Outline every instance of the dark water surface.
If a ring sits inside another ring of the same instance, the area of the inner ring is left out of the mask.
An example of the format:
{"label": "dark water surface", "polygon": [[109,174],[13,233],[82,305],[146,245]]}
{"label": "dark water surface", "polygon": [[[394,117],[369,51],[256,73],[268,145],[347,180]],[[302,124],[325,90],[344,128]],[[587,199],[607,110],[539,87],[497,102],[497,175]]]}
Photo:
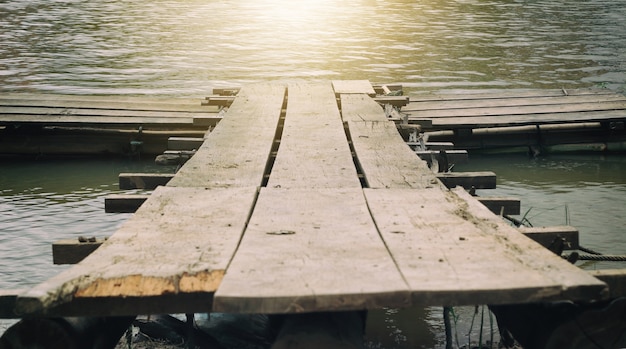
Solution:
{"label": "dark water surface", "polygon": [[[421,90],[498,88],[503,89],[605,87],[622,93],[626,85],[626,0],[570,1],[495,0],[419,1],[397,0],[298,1],[262,0],[221,1],[205,0],[155,1],[135,0],[0,0],[0,93],[23,92],[204,97],[215,87],[239,86],[254,81],[284,79],[368,79],[374,82],[402,83],[408,92]],[[110,235],[128,215],[103,213],[103,196],[116,191],[118,172],[166,171],[152,166],[151,161],[135,162],[125,159],[14,160],[0,157],[0,289],[29,287],[66,268],[52,265],[50,243],[63,238]],[[522,211],[534,225],[572,224],[580,229],[582,245],[609,254],[626,254],[623,224],[626,211],[626,159],[618,155],[581,155],[567,154],[530,159],[523,155],[471,156],[470,165],[458,166],[457,170],[492,170],[498,174],[498,188],[484,195],[512,195],[522,199]],[[443,348],[442,316],[439,308],[376,311],[368,330],[373,348]],[[478,325],[481,313],[471,308],[457,308],[459,345],[478,340]],[[623,263],[582,263],[583,268],[626,267]],[[487,334],[490,328],[487,314],[483,321]],[[0,332],[9,324],[0,320]]]}

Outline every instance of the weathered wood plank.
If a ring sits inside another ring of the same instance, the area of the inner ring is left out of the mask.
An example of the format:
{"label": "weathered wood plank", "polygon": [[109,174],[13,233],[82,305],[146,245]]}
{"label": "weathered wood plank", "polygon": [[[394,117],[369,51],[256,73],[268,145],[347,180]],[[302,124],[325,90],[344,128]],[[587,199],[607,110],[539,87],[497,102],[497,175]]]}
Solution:
{"label": "weathered wood plank", "polygon": [[193,119],[189,118],[184,118],[136,117],[96,117],[76,115],[35,115],[13,114],[2,114],[0,117],[0,124],[35,124],[67,126],[79,126],[86,127],[91,126],[106,127],[110,128],[115,127],[133,127],[142,126],[146,129],[153,128],[173,127],[178,128],[194,128]]}
{"label": "weathered wood plank", "polygon": [[104,199],[105,213],[133,213],[147,200],[150,195],[146,194],[108,194]]}
{"label": "weathered wood plank", "polygon": [[119,189],[125,190],[138,189],[142,189],[151,190],[156,189],[157,186],[164,186],[173,178],[174,174],[164,173],[120,173],[118,176],[118,183]]}
{"label": "weathered wood plank", "polygon": [[520,215],[520,210],[521,204],[519,199],[515,198],[505,197],[476,197],[477,200],[486,207],[492,212],[497,215]]}
{"label": "weathered wood plank", "polygon": [[436,176],[447,188],[453,188],[460,186],[468,190],[472,188],[477,189],[496,189],[496,173],[489,171],[481,171],[479,172],[453,172],[437,173]]}
{"label": "weathered wood plank", "polygon": [[522,235],[499,219],[462,189],[448,192],[433,188],[416,190],[398,189],[364,189],[365,196],[372,215],[380,232],[411,290],[414,304],[435,305],[504,304],[556,299],[591,299],[606,296],[606,285]]}
{"label": "weathered wood plank", "polygon": [[581,96],[592,95],[596,96],[607,95],[615,95],[615,92],[607,89],[588,88],[578,89],[566,90],[567,94],[561,89],[540,89],[518,90],[506,90],[498,89],[494,91],[493,89],[479,90],[444,90],[435,92],[421,93],[416,93],[411,96],[411,100],[416,102],[425,101],[458,100],[485,99],[518,98],[552,97],[575,96]]}
{"label": "weathered wood plank", "polygon": [[626,297],[626,269],[606,269],[602,270],[589,270],[588,272],[593,276],[601,280],[609,285],[609,297],[611,298]]}
{"label": "weathered wood plank", "polygon": [[608,95],[557,96],[549,97],[519,98],[512,97],[508,98],[488,98],[486,97],[474,99],[454,99],[434,101],[413,101],[403,108],[403,112],[434,110],[445,110],[452,114],[455,111],[475,108],[479,109],[484,108],[511,107],[544,106],[549,106],[568,105],[575,106],[579,104],[600,103],[626,101],[626,96],[616,94]]}
{"label": "weathered wood plank", "polygon": [[550,226],[548,227],[518,227],[519,231],[529,238],[545,247],[549,247],[557,238],[564,238],[564,245],[565,249],[570,249],[574,250],[579,248],[579,232],[577,228],[570,226]]}
{"label": "weathered wood plank", "polygon": [[108,117],[117,118],[126,117],[156,119],[164,119],[168,120],[173,119],[191,119],[195,117],[203,117],[216,115],[216,113],[203,112],[199,111],[194,112],[158,110],[134,110],[118,109],[114,108],[110,109],[80,108],[54,107],[15,107],[5,106],[0,108],[0,115],[4,121],[6,115],[13,115],[18,114],[33,120],[41,120],[45,121],[49,119],[53,120],[57,119],[62,120],[66,119],[71,121],[71,117],[86,119],[84,118]]}
{"label": "weathered wood plank", "polygon": [[74,264],[78,263],[101,246],[105,239],[97,239],[94,237],[90,239],[67,239],[56,241],[52,244],[52,248],[53,264]]}
{"label": "weathered wood plank", "polygon": [[22,293],[26,291],[26,289],[0,289],[0,318],[7,319],[16,318],[18,314],[15,314],[14,307],[15,309],[15,304],[18,294]]}
{"label": "weathered wood plank", "polygon": [[292,188],[316,188],[361,187],[354,164],[333,90],[329,82],[323,83],[293,83],[288,86],[289,101],[287,107],[286,116],[279,148],[268,182],[268,187]]}
{"label": "weathered wood plank", "polygon": [[383,105],[388,104],[389,104],[395,107],[403,107],[409,104],[409,97],[407,96],[378,96],[373,98],[376,102]]}
{"label": "weathered wood plank", "polygon": [[445,150],[441,151],[433,150],[418,150],[414,152],[423,160],[430,162],[434,157],[441,164],[444,160],[444,153],[445,155],[445,163],[452,164],[463,164],[469,162],[469,156],[467,150]]}
{"label": "weathered wood plank", "polygon": [[396,268],[373,223],[360,188],[332,189],[278,189],[263,187],[249,224],[236,255],[230,265],[222,283],[215,294],[213,310],[219,312],[286,313],[367,309],[409,305],[406,285]]}
{"label": "weathered wood plank", "polygon": [[539,117],[544,114],[574,113],[604,111],[621,110],[626,109],[626,98],[614,101],[606,101],[602,103],[595,102],[583,103],[578,103],[537,105],[490,107],[464,108],[450,109],[419,110],[417,114],[420,118],[432,118],[434,124],[438,123],[437,119],[444,118],[459,118],[463,119],[471,117],[504,116],[502,115],[535,115]]}
{"label": "weathered wood plank", "polygon": [[333,80],[332,83],[336,95],[347,94],[366,94],[372,97],[377,95],[369,80]]}
{"label": "weathered wood plank", "polygon": [[[451,117],[433,118],[433,128],[465,128],[469,129],[483,127],[501,127],[531,125],[546,124],[555,124],[576,123],[602,121],[624,120],[624,110],[607,110],[605,111],[571,112],[565,113],[551,113],[539,114],[517,115],[509,115],[505,114],[489,116],[459,117]],[[422,119],[421,114],[418,118]],[[411,122],[411,116],[408,121]]]}
{"label": "weathered wood plank", "polygon": [[46,94],[35,94],[21,93],[15,94],[9,93],[0,96],[0,111],[5,107],[42,107],[61,108],[82,109],[123,110],[186,112],[209,113],[218,113],[218,108],[201,107],[201,99],[189,98],[169,98],[149,97],[109,96],[88,96],[68,95]]}
{"label": "weathered wood plank", "polygon": [[204,141],[204,137],[168,137],[168,149],[173,150],[196,150],[201,146]]}
{"label": "weathered wood plank", "polygon": [[50,310],[71,300],[71,312],[87,314],[103,311],[104,303],[110,307],[107,313],[136,314],[145,307],[146,303],[155,303],[159,301],[175,301],[163,308],[184,312],[191,305],[197,305],[197,296],[203,296],[205,310],[210,307],[211,299],[237,246],[256,198],[257,187],[248,187],[221,189],[159,187],[132,217],[96,251],[70,269],[57,275],[26,292],[17,298],[17,309],[23,314]]}
{"label": "weathered wood plank", "polygon": [[412,150],[404,142],[398,133],[395,124],[387,119],[379,105],[366,95],[362,94],[341,94],[342,115],[344,122],[347,122],[350,136],[359,166],[362,170],[367,187],[372,188],[402,187],[409,188],[423,188],[441,185],[424,161],[420,160]]}
{"label": "weathered wood plank", "polygon": [[243,186],[260,186],[263,182],[265,170],[268,165],[271,151],[273,145],[285,95],[285,86],[278,84],[261,83],[248,85],[242,88],[225,117],[207,137],[198,151],[177,173],[177,174],[167,185],[176,186],[220,187]]}

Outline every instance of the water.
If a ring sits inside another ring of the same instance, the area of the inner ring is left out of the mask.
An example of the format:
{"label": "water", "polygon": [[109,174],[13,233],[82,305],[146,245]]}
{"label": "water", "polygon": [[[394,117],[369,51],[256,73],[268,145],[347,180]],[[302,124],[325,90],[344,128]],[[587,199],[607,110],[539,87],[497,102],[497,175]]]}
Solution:
{"label": "water", "polygon": [[197,0],[112,0],[104,1],[82,0],[2,0],[0,6],[0,89],[6,91],[39,91],[86,94],[154,94],[204,96],[214,87],[240,85],[251,81],[281,79],[369,79],[375,82],[398,82],[411,89],[456,88],[569,88],[599,85],[622,90],[626,80],[626,0],[570,1],[494,0],[420,1],[398,0],[295,1],[279,0],[241,0],[236,2]]}
{"label": "water", "polygon": [[[249,82],[282,79],[356,79],[403,84],[406,91],[497,88],[502,89],[604,87],[623,93],[626,85],[626,0],[556,0],[550,1],[516,0],[360,0],[332,1],[242,0],[238,1],[196,0],[11,0],[0,0],[0,92],[41,92],[98,95],[150,95],[204,97],[215,87],[239,86]],[[153,167],[149,161],[134,163],[124,159],[15,160],[0,157],[0,289],[30,287],[67,267],[51,265],[50,243],[61,238],[110,235],[128,215],[103,213],[103,196],[117,191],[118,172],[167,171]],[[522,202],[522,211],[535,226],[570,223],[580,230],[582,245],[609,254],[626,254],[626,243],[622,237],[626,204],[626,161],[622,155],[554,155],[533,160],[521,155],[480,156],[473,154],[469,165],[458,166],[456,170],[494,170],[498,175],[498,189],[481,194],[518,196]],[[373,313],[369,331],[371,348],[443,348],[441,308],[422,309],[386,310]],[[471,319],[476,316],[473,306],[456,309],[460,317],[457,331],[461,345],[478,338],[476,324],[470,331]],[[585,268],[626,267],[623,263],[580,263]],[[485,334],[489,332],[489,322],[484,321]],[[9,324],[1,321],[0,332]]]}

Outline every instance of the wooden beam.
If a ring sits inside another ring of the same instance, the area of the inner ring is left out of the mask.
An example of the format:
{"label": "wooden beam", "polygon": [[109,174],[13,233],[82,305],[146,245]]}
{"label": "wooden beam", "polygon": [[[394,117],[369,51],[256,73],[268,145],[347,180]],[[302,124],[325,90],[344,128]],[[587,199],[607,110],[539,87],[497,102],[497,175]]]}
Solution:
{"label": "wooden beam", "polygon": [[604,269],[600,270],[589,270],[590,274],[608,284],[609,288],[610,298],[626,297],[626,269]]}
{"label": "wooden beam", "polygon": [[0,319],[8,319],[17,318],[18,316],[14,311],[16,299],[19,294],[26,291],[26,289],[0,289]]}
{"label": "wooden beam", "polygon": [[94,238],[90,238],[66,239],[53,242],[52,246],[53,264],[59,265],[64,264],[75,264],[81,261],[98,248],[99,248],[106,239],[92,237]]}
{"label": "wooden beam", "polygon": [[551,226],[547,227],[519,227],[518,230],[528,237],[545,247],[548,247],[557,239],[563,238],[565,243],[564,248],[570,250],[575,250],[579,248],[579,231],[575,227],[569,226]]}
{"label": "wooden beam", "polygon": [[233,102],[236,97],[237,96],[208,96],[210,97],[206,97],[206,102],[202,101],[202,105],[210,106],[229,107]]}
{"label": "wooden beam", "polygon": [[409,96],[377,96],[373,98],[376,102],[382,105],[389,104],[394,106],[395,107],[403,107],[409,104]]}
{"label": "wooden beam", "polygon": [[168,149],[173,150],[197,150],[202,144],[204,142],[204,138],[192,137],[168,137]]}
{"label": "wooden beam", "polygon": [[[467,150],[443,150],[447,158],[447,163],[452,164],[462,164],[467,163],[469,158]],[[418,150],[414,152],[423,160],[429,162],[433,156],[440,162],[444,161],[442,151],[432,150]]]}
{"label": "wooden beam", "polygon": [[140,189],[152,190],[159,186],[165,186],[174,175],[175,174],[163,173],[121,173],[118,175],[119,189],[123,190]]}
{"label": "wooden beam", "polygon": [[111,194],[106,196],[104,201],[105,205],[105,213],[133,213],[147,200],[150,195],[138,194]]}
{"label": "wooden beam", "polygon": [[223,96],[236,96],[238,93],[240,89],[241,88],[215,88],[212,90],[213,94]]}
{"label": "wooden beam", "polygon": [[520,215],[520,200],[516,198],[504,197],[476,197],[477,200],[492,211],[495,215]]}
{"label": "wooden beam", "polygon": [[222,119],[222,117],[219,113],[218,115],[212,116],[198,116],[193,118],[192,123],[194,127],[215,127]]}
{"label": "wooden beam", "polygon": [[452,188],[460,186],[467,190],[471,189],[472,187],[476,189],[496,189],[496,176],[495,172],[485,171],[479,172],[455,172],[437,173],[436,176],[447,188]]}
{"label": "wooden beam", "polygon": [[375,91],[377,95],[381,95],[386,94],[390,92],[402,91],[403,89],[403,85],[399,84],[373,84],[372,86]]}

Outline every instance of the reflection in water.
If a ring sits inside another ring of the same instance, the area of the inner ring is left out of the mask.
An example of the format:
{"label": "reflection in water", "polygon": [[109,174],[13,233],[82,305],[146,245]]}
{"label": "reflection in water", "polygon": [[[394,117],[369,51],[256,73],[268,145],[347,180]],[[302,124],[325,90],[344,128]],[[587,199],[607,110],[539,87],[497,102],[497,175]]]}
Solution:
{"label": "reflection in water", "polygon": [[161,94],[195,96],[209,94],[211,87],[243,84],[251,81],[281,79],[369,79],[376,82],[397,82],[414,89],[502,87],[511,88],[571,88],[601,84],[614,89],[623,88],[626,75],[623,57],[626,51],[626,0],[533,2],[516,0],[494,1],[463,0],[453,1],[364,0],[330,1],[245,0],[235,3],[216,1],[101,1],[69,0],[57,2],[38,0],[0,2],[0,39],[0,89],[22,91],[39,90],[69,93],[100,94]]}

